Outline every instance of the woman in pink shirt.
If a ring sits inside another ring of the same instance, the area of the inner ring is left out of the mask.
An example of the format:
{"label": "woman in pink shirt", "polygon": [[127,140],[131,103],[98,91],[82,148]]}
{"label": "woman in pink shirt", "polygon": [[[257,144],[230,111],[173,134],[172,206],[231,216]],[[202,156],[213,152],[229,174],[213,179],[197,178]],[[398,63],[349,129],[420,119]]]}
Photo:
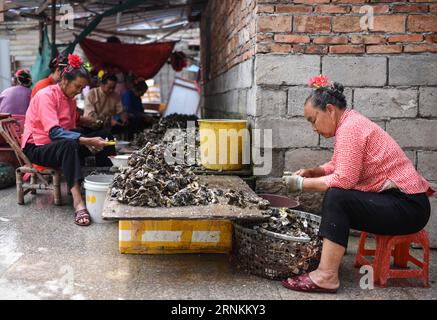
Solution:
{"label": "woman in pink shirt", "polygon": [[430,204],[426,193],[431,192],[429,183],[416,171],[413,165],[399,146],[382,128],[354,110],[346,108],[346,99],[343,93],[343,85],[336,83],[330,85],[327,78],[321,75],[310,80],[310,85],[316,89],[307,99],[304,106],[304,116],[312,125],[315,132],[326,138],[335,137],[334,153],[331,161],[319,167],[299,170],[292,175],[283,176],[283,180],[290,192],[311,191],[326,191],[322,209],[322,219],[319,233],[323,240],[321,260],[317,269],[311,273],[288,279],[282,282],[285,287],[293,290],[311,292],[336,292],[340,284],[338,274],[339,267],[348,242],[349,230],[354,229],[382,235],[403,235],[417,232],[424,228],[430,217]]}
{"label": "woman in pink shirt", "polygon": [[76,102],[74,98],[88,83],[88,72],[84,68],[79,57],[75,55],[70,55],[68,64],[63,70],[60,83],[49,86],[39,91],[31,101],[26,114],[25,127],[22,139],[22,149],[31,162],[43,166],[57,168],[61,168],[73,197],[73,203],[75,210],[75,223],[82,226],[90,225],[90,217],[80,192],[80,184],[82,180],[81,163],[84,157],[90,154],[89,148],[96,151],[96,163],[99,156],[106,157],[105,151],[106,143],[102,137],[86,137],[74,130],[77,124],[89,124],[89,119],[80,118],[76,111]]}

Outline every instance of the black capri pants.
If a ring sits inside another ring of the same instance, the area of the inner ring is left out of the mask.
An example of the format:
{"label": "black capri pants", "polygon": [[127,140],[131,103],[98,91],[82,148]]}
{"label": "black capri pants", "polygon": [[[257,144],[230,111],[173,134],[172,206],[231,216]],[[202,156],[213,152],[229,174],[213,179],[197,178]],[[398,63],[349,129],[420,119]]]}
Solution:
{"label": "black capri pants", "polygon": [[413,194],[407,194],[403,193],[398,189],[390,189],[379,193],[356,191],[358,190],[348,190],[336,188],[329,188],[326,193],[323,201],[322,212],[322,219],[319,231],[320,236],[336,243],[346,248],[348,243],[349,229],[353,229],[381,235],[404,235],[417,232],[424,228],[428,221],[430,216],[430,203],[428,198],[425,193]]}
{"label": "black capri pants", "polygon": [[[62,169],[62,172],[66,180],[69,190],[73,187],[76,182],[81,182],[83,179],[82,169],[81,168],[84,163],[84,158],[93,154],[84,146],[79,144],[78,140],[68,139],[60,139],[46,145],[36,146],[37,145],[27,143],[23,151],[32,163],[43,166]],[[101,151],[95,154],[96,164],[99,167],[103,167],[112,166],[112,162],[108,159],[108,155],[112,155],[115,154],[115,147],[111,146],[105,148]]]}

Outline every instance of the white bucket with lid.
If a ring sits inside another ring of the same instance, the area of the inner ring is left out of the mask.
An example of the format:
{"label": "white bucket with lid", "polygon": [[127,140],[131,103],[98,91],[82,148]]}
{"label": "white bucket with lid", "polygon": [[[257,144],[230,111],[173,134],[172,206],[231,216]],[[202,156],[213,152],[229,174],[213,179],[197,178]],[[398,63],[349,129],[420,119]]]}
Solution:
{"label": "white bucket with lid", "polygon": [[86,177],[84,185],[86,195],[86,207],[90,214],[92,222],[99,223],[111,222],[112,221],[103,220],[102,215],[103,207],[107,192],[111,184],[113,179],[113,175],[92,175]]}

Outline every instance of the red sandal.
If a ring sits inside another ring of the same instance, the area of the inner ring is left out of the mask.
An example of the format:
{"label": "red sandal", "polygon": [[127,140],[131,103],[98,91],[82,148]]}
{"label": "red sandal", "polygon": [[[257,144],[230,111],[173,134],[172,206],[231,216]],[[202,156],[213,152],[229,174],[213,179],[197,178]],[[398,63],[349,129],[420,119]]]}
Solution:
{"label": "red sandal", "polygon": [[308,273],[305,274],[284,280],[281,282],[283,286],[289,289],[296,291],[306,292],[323,293],[336,293],[338,289],[329,289],[320,287],[311,280]]}
{"label": "red sandal", "polygon": [[[90,214],[89,213],[87,209],[85,208],[86,209],[82,209],[75,212],[75,224],[79,225],[80,226],[89,226],[91,222]],[[82,219],[88,219],[88,222],[86,223],[82,223],[78,222]]]}

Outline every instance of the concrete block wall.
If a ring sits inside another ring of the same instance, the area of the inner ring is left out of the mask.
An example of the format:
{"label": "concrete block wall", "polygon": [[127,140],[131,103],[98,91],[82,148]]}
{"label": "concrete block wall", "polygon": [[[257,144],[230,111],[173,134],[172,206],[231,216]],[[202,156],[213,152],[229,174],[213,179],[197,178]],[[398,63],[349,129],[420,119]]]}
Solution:
{"label": "concrete block wall", "polygon": [[254,108],[255,102],[253,92],[253,59],[249,59],[236,65],[226,72],[221,74],[215,79],[207,83],[203,86],[204,93],[203,98],[204,99],[202,111],[202,116],[206,118],[213,118],[246,119],[249,110]]}

